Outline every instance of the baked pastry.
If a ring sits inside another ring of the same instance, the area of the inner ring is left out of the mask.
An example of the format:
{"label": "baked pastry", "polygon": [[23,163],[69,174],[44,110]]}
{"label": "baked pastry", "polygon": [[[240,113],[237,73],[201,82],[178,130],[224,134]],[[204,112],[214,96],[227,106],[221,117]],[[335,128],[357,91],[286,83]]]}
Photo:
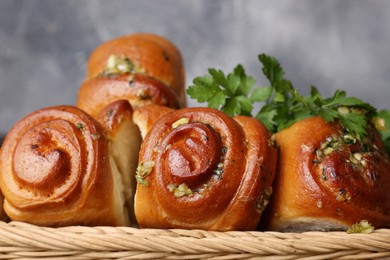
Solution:
{"label": "baked pastry", "polygon": [[168,113],[173,111],[173,109],[171,108],[153,104],[149,104],[151,105],[146,105],[135,109],[133,116],[133,120],[134,122],[138,127],[140,131],[142,139],[144,139],[146,135],[155,123],[157,121],[163,116]]}
{"label": "baked pastry", "polygon": [[176,108],[180,107],[179,101],[177,95],[168,87],[163,83],[146,75],[139,74],[137,75],[124,74],[108,77],[99,77],[85,80],[81,85],[78,96],[77,105],[79,107],[93,116],[94,116],[107,105],[119,99],[125,99],[129,101],[134,109],[149,104],[156,104],[169,107]]}
{"label": "baked pastry", "polygon": [[277,151],[272,142],[270,133],[258,120],[249,117],[239,116],[232,118],[217,110],[209,108],[185,108],[166,114],[157,121],[147,135],[141,147],[136,177],[138,183],[135,198],[135,213],[139,226],[145,228],[182,228],[212,230],[250,230],[255,229],[272,192],[271,186],[276,169]]}
{"label": "baked pastry", "polygon": [[113,112],[106,115],[108,119],[102,121],[107,122],[105,128],[89,115],[78,108],[71,106],[56,106],[35,111],[19,121],[9,132],[4,142],[0,156],[0,186],[5,198],[4,207],[7,214],[12,220],[23,221],[38,225],[51,226],[84,225],[94,226],[99,225],[109,225],[116,226],[129,224],[129,217],[125,205],[124,185],[122,181],[126,179],[122,172],[131,168],[128,164],[118,157],[123,156],[128,159],[130,149],[123,149],[119,139],[129,140],[123,134],[128,131],[127,126],[132,123],[130,107],[108,109]]}
{"label": "baked pastry", "polygon": [[125,99],[129,100],[134,109],[140,106],[152,103],[175,108],[184,107],[186,103],[184,80],[184,66],[180,52],[173,43],[160,36],[151,34],[139,33],[120,37],[104,43],[96,48],[92,53],[88,62],[87,75],[85,80],[80,87],[77,103],[77,106],[89,113],[94,115],[106,105],[117,99]]}
{"label": "baked pastry", "polygon": [[267,230],[286,231],[300,231],[317,230],[321,231],[338,230],[346,230],[354,224],[366,220],[377,228],[390,226],[390,194],[388,190],[390,183],[390,160],[378,133],[375,128],[369,129],[368,136],[360,141],[352,137],[337,123],[327,123],[317,115],[300,121],[276,134],[276,141],[280,147],[278,169],[273,187],[274,193],[267,209],[267,215],[265,227]]}

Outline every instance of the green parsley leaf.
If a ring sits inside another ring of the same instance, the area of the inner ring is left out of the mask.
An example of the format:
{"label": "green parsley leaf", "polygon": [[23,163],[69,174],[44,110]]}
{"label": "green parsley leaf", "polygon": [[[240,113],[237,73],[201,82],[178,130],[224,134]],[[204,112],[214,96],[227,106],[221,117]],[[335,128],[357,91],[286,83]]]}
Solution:
{"label": "green parsley leaf", "polygon": [[228,98],[226,101],[225,105],[221,107],[221,110],[227,114],[230,115],[235,115],[240,114],[241,110],[238,103],[237,99],[234,97],[232,98]]}
{"label": "green parsley leaf", "polygon": [[235,67],[234,71],[234,75],[237,75],[239,78],[239,82],[240,84],[238,90],[239,92],[237,93],[241,95],[248,96],[249,95],[252,89],[255,84],[255,80],[253,77],[249,76],[247,76],[244,69],[242,65],[239,65]]}
{"label": "green parsley leaf", "polygon": [[242,95],[236,98],[239,104],[240,108],[240,113],[236,113],[239,114],[249,116],[251,116],[251,113],[253,109],[252,100]]}
{"label": "green parsley leaf", "polygon": [[250,98],[255,81],[253,77],[247,76],[242,65],[237,65],[232,72],[226,75],[220,70],[214,69],[212,68],[208,70],[209,74],[201,77],[197,77],[193,80],[193,84],[187,90],[187,95],[201,103],[207,102],[209,107],[219,109],[231,116],[238,115],[245,115],[250,116],[253,109],[254,100]]}
{"label": "green parsley leaf", "polygon": [[226,98],[223,92],[216,92],[214,96],[209,98],[209,106],[213,108],[217,109],[221,106],[224,106],[226,102]]}
{"label": "green parsley leaf", "polygon": [[383,142],[384,140],[385,147],[388,153],[390,154],[390,111],[386,110],[382,110],[378,112],[378,117],[384,120],[384,124],[385,122],[383,129],[379,129]]}
{"label": "green parsley leaf", "polygon": [[272,93],[272,87],[270,86],[266,87],[264,87],[255,89],[252,94],[251,96],[251,100],[255,102],[264,102],[269,99]]}
{"label": "green parsley leaf", "polygon": [[187,91],[188,94],[199,102],[201,103],[208,102],[210,107],[217,109],[224,105],[226,101],[226,96],[223,92],[214,81],[212,77],[208,76],[203,77],[198,77],[194,79],[194,86],[190,86]]}
{"label": "green parsley leaf", "polygon": [[[250,76],[246,75],[245,71],[242,65],[237,65],[231,73],[225,75],[223,71],[212,68],[208,70],[209,74],[202,77],[198,77],[193,80],[193,85],[188,88],[187,92],[191,98],[196,99],[199,103],[207,102],[209,107],[219,109],[231,116],[238,115],[254,116],[259,120],[272,132],[277,132],[305,118],[312,116],[319,115],[327,122],[339,122],[354,138],[359,139],[363,138],[366,134],[370,120],[377,116],[377,112],[375,108],[369,104],[355,97],[348,97],[345,91],[341,90],[336,90],[332,96],[324,99],[318,89],[314,86],[310,86],[310,94],[306,96],[301,95],[293,86],[290,80],[285,78],[285,73],[279,62],[275,57],[265,54],[261,54],[257,57],[262,65],[262,71],[269,82],[269,86],[261,87],[254,87],[256,81]],[[254,113],[253,109],[256,103],[262,103],[258,112]],[[385,132],[381,136],[390,142],[390,132]],[[390,124],[390,114],[384,114],[388,121]]]}
{"label": "green parsley leaf", "polygon": [[283,80],[284,76],[284,72],[280,64],[274,57],[264,54],[260,54],[259,57],[260,62],[264,65],[262,70],[264,74],[267,78],[271,84],[279,82]]}
{"label": "green parsley leaf", "polygon": [[350,133],[353,137],[357,137],[359,139],[363,137],[366,134],[367,124],[368,126],[367,119],[363,114],[352,113],[351,111],[351,113],[343,114],[339,114],[338,120],[339,118],[341,125],[343,125]]}
{"label": "green parsley leaf", "polygon": [[[293,86],[290,81],[284,78],[285,73],[279,63],[274,57],[260,53],[259,59],[263,66],[263,71],[270,83],[273,92],[267,101],[267,107],[259,111],[257,118],[268,118],[268,123],[275,124],[269,129],[274,132],[279,131],[306,117],[318,115],[328,122],[333,122],[338,120],[345,129],[353,136],[360,140],[365,135],[369,119],[376,115],[376,109],[372,106],[355,97],[347,97],[345,91],[337,90],[332,97],[324,99],[316,87],[311,86],[311,91],[309,96],[302,96]],[[269,119],[269,114],[263,117],[262,113],[268,113],[273,110],[276,110],[271,121]]]}
{"label": "green parsley leaf", "polygon": [[264,124],[268,129],[272,129],[276,123],[274,120],[274,118],[277,114],[277,111],[275,110],[269,109],[271,110],[268,110],[258,114],[256,117],[256,118]]}

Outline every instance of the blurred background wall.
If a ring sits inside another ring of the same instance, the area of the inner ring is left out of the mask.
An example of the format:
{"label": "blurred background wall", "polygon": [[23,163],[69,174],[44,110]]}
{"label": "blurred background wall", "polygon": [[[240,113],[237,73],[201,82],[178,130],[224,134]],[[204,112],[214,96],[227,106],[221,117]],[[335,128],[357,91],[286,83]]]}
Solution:
{"label": "blurred background wall", "polygon": [[[237,63],[243,64],[248,73],[255,77],[260,86],[268,83],[261,75],[261,67],[256,56],[263,52],[276,56],[281,62],[290,80],[304,93],[308,93],[309,84],[316,85],[325,96],[329,96],[338,88],[347,90],[348,94],[365,100],[380,108],[390,108],[390,1],[382,0],[299,0],[186,0],[57,0],[0,0],[0,133],[6,133],[15,122],[27,114],[42,107],[61,104],[75,104],[78,88],[84,76],[87,60],[91,51],[101,43],[121,35],[139,32],[151,32],[167,37],[181,49],[186,66],[187,86],[191,84],[193,78],[206,73],[208,68],[213,67],[230,72]],[[189,99],[189,106],[199,105]]]}

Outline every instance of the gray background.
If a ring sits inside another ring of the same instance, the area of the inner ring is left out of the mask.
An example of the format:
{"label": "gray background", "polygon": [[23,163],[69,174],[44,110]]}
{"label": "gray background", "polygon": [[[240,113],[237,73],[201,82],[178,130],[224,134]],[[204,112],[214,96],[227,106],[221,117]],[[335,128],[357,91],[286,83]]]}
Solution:
{"label": "gray background", "polygon": [[[257,55],[262,52],[274,55],[280,60],[287,73],[287,77],[304,93],[308,93],[308,86],[314,83],[327,97],[338,88],[347,90],[348,94],[361,98],[380,108],[389,108],[390,88],[390,1],[382,0],[339,0],[284,0],[280,1],[260,0],[129,0],[90,0],[0,0],[0,133],[5,133],[15,122],[28,113],[43,107],[61,104],[75,104],[78,88],[84,76],[86,62],[91,51],[101,43],[118,36],[138,32],[148,32],[160,34],[172,40],[182,52],[186,67],[187,87],[194,77],[205,74],[210,66],[229,72],[238,63],[244,64],[248,74],[255,76],[259,85],[266,84],[266,80],[262,77]],[[189,106],[198,105],[189,99]]]}

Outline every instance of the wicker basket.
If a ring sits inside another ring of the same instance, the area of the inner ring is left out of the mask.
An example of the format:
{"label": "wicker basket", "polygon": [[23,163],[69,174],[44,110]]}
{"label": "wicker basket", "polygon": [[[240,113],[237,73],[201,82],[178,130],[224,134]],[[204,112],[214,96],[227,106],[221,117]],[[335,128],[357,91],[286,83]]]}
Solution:
{"label": "wicker basket", "polygon": [[178,229],[172,230],[140,229],[129,227],[87,227],[75,226],[60,228],[39,227],[21,222],[0,223],[0,258],[7,259],[32,259],[36,258],[65,259],[162,259],[249,259],[253,258],[270,259],[390,259],[390,229],[379,229],[370,234],[348,234],[344,232],[317,232],[295,233],[261,232],[213,232],[197,230],[184,230]]}

